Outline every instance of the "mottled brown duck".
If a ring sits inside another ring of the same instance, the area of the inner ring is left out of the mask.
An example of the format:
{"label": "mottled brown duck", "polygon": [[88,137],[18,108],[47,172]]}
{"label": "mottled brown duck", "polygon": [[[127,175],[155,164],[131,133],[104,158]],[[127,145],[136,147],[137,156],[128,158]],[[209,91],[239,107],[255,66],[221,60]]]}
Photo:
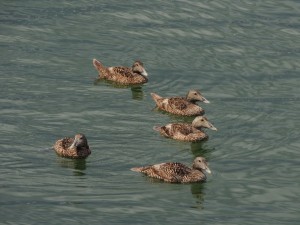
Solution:
{"label": "mottled brown duck", "polygon": [[203,133],[202,128],[208,128],[212,130],[217,130],[208,120],[206,117],[202,116],[198,116],[193,120],[192,124],[184,123],[171,123],[164,126],[154,126],[153,129],[157,131],[163,136],[169,138],[170,138],[181,141],[196,142],[208,139],[208,135],[204,132]]}
{"label": "mottled brown duck", "polygon": [[207,176],[203,172],[211,173],[205,158],[201,157],[196,157],[191,168],[181,163],[175,162],[169,162],[152,165],[147,166],[143,167],[136,167],[131,169],[132,171],[139,172],[145,174],[150,177],[155,178],[162,180],[166,182],[175,183],[189,183],[205,181]]}
{"label": "mottled brown duck", "polygon": [[91,151],[88,145],[87,139],[86,139],[85,135],[81,134],[76,134],[74,138],[68,137],[66,137],[55,142],[54,149],[57,154],[58,155],[62,157],[77,159],[83,159],[87,157],[91,154]]}
{"label": "mottled brown duck", "polygon": [[93,64],[99,74],[99,78],[100,78],[112,81],[120,84],[127,85],[142,84],[148,82],[148,78],[147,77],[148,75],[141,61],[135,61],[131,68],[127,67],[120,66],[110,67],[105,67],[101,62],[96,59],[93,59]]}
{"label": "mottled brown duck", "polygon": [[156,104],[157,108],[164,111],[174,114],[184,116],[191,116],[204,115],[205,110],[195,103],[198,101],[206,103],[210,102],[201,94],[199,90],[189,90],[186,96],[184,97],[162,97],[155,93],[151,93],[151,95]]}

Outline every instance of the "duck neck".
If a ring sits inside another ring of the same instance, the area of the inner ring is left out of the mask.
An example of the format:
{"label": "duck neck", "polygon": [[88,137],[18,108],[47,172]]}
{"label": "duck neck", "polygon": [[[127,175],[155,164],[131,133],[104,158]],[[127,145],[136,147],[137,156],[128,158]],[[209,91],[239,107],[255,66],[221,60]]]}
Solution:
{"label": "duck neck", "polygon": [[200,131],[198,130],[202,131],[202,126],[197,126],[196,123],[192,123],[192,128],[195,130],[197,130]]}
{"label": "duck neck", "polygon": [[186,100],[194,104],[196,104],[196,103],[198,100],[193,99],[188,96],[188,93],[185,98],[186,98]]}
{"label": "duck neck", "polygon": [[201,127],[194,127],[193,125],[192,130],[195,132],[202,131]]}
{"label": "duck neck", "polygon": [[199,171],[203,173],[203,170],[201,168],[197,167],[193,164],[192,167],[193,170],[195,170]]}

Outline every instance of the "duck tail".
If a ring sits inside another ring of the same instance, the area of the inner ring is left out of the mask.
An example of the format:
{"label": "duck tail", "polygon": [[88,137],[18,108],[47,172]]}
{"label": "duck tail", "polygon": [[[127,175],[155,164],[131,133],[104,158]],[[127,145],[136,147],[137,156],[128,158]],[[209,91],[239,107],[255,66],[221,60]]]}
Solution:
{"label": "duck tail", "polygon": [[161,130],[161,126],[153,126],[153,130],[160,132]]}
{"label": "duck tail", "polygon": [[144,167],[133,167],[135,168],[131,168],[130,170],[136,172],[142,172],[143,168]]}
{"label": "duck tail", "polygon": [[157,100],[162,99],[162,97],[155,93],[151,93],[151,95],[154,101],[157,102]]}
{"label": "duck tail", "polygon": [[105,68],[101,62],[96,59],[93,59],[93,64],[95,68],[99,73],[99,74],[102,73],[100,74],[105,74]]}

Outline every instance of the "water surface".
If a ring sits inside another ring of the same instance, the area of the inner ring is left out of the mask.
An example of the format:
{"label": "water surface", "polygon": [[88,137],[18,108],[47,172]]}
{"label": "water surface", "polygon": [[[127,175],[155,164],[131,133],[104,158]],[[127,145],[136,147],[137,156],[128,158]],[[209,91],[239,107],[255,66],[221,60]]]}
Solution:
{"label": "water surface", "polygon": [[[0,217],[1,224],[210,224],[300,224],[299,202],[299,119],[300,23],[299,19],[300,5],[296,0],[278,1],[158,1],[145,2],[137,1],[80,1],[3,1],[0,6],[0,81],[1,189],[1,204]],[[211,103],[203,105],[210,121],[218,128],[218,132],[207,131],[210,137],[208,141],[196,144],[182,143],[164,138],[152,130],[152,126],[180,121],[190,122],[191,118],[178,117],[156,111],[150,93],[155,92],[163,96],[184,95],[190,88],[198,88]],[[205,156],[209,162],[212,174],[205,183],[184,185],[163,183],[129,171],[131,167],[169,161],[179,161],[190,165],[195,156]],[[92,58],[97,58],[107,66],[120,65],[130,66],[136,58],[143,61],[149,75],[149,83],[140,87],[129,88],[112,85],[106,82],[94,82],[97,74],[92,65]],[[87,137],[93,154],[85,160],[74,160],[59,158],[49,149],[57,139],[72,135],[82,131]]]}

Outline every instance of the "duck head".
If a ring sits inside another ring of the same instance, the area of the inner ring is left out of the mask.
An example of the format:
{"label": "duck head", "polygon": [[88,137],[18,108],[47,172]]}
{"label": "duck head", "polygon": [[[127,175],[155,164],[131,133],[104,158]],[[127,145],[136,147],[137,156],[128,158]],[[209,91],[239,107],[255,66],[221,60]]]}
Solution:
{"label": "duck head", "polygon": [[206,128],[217,131],[217,128],[212,125],[205,116],[198,116],[193,120],[192,125],[193,127],[198,128]]}
{"label": "duck head", "polygon": [[206,103],[210,103],[200,92],[199,90],[189,90],[186,96],[186,99],[191,102],[195,102],[194,103],[198,101]]}
{"label": "duck head", "polygon": [[77,149],[83,147],[88,147],[87,139],[86,138],[84,134],[76,134],[74,138],[74,140],[70,147],[68,148],[70,149],[75,148]]}
{"label": "duck head", "polygon": [[196,157],[194,160],[193,164],[193,168],[195,169],[202,170],[210,174],[211,172],[211,171],[208,166],[208,163],[207,163],[205,158],[201,157]]}
{"label": "duck head", "polygon": [[144,76],[148,76],[148,75],[144,67],[142,62],[140,61],[135,61],[133,65],[132,66],[132,71],[136,73],[140,74]]}

